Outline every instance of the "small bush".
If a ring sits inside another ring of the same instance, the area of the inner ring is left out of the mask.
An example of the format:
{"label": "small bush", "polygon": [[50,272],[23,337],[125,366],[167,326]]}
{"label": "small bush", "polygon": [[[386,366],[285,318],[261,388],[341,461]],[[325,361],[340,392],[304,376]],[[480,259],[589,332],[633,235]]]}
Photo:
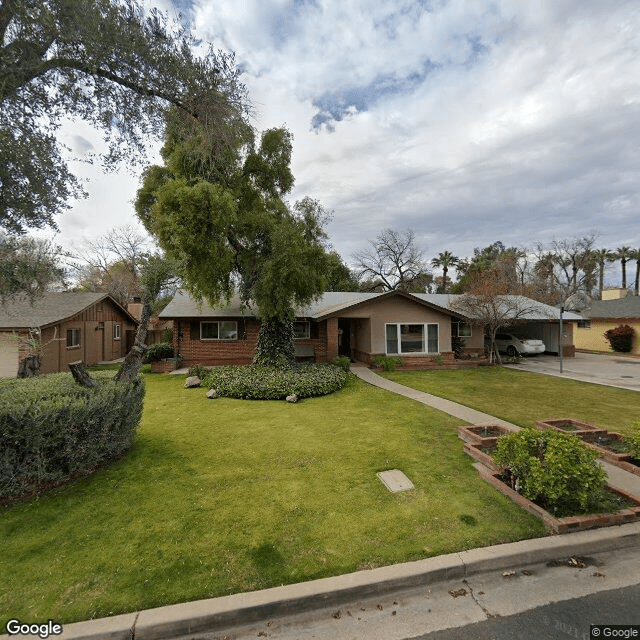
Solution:
{"label": "small bush", "polygon": [[465,339],[461,337],[457,336],[452,336],[451,341],[452,346],[452,350],[456,359],[462,358],[464,350],[465,344]]}
{"label": "small bush", "polygon": [[623,324],[613,329],[607,330],[603,335],[608,340],[613,351],[620,352],[631,352],[633,347],[633,338],[635,335],[635,330],[630,325]]}
{"label": "small bush", "polygon": [[259,365],[229,366],[217,367],[208,372],[203,382],[203,386],[217,390],[218,395],[222,396],[245,399],[274,400],[283,399],[287,396],[294,394],[301,398],[325,395],[341,389],[350,375],[342,369],[329,364],[302,364],[291,368],[281,369]]}
{"label": "small bush", "polygon": [[162,342],[158,342],[149,346],[145,354],[145,358],[147,362],[156,362],[166,358],[170,358],[174,357],[174,351],[173,347],[170,343]]}
{"label": "small bush", "polygon": [[3,381],[0,388],[0,500],[38,492],[66,481],[73,477],[91,472],[101,465],[121,456],[131,445],[141,417],[144,395],[144,383],[140,380],[132,384],[114,382],[114,371],[98,371],[92,375],[99,385],[95,388],[83,387],[75,383],[70,373],[52,374],[37,378]]}
{"label": "small bush", "polygon": [[497,441],[497,447],[493,457],[496,462],[508,468],[513,485],[519,484],[523,496],[539,504],[556,515],[567,515],[587,512],[603,499],[606,482],[606,474],[596,461],[598,453],[590,449],[576,436],[551,430],[538,430],[531,428],[525,428],[518,432],[499,437]]}
{"label": "small bush", "polygon": [[188,376],[196,376],[203,380],[206,378],[210,371],[208,367],[201,365],[196,365],[191,366],[188,370]]}
{"label": "small bush", "polygon": [[336,356],[332,362],[333,365],[339,367],[345,371],[345,372],[349,372],[350,370],[351,361],[349,357],[345,356]]}
{"label": "small bush", "polygon": [[624,438],[624,442],[629,452],[635,459],[640,460],[640,420],[639,420],[632,423],[633,432],[631,435]]}
{"label": "small bush", "polygon": [[388,371],[390,372],[395,371],[397,366],[404,366],[404,361],[401,357],[385,356],[376,356],[374,359],[374,365],[381,367],[384,371]]}
{"label": "small bush", "polygon": [[171,329],[168,328],[163,331],[160,340],[161,343],[171,343],[173,338],[173,333]]}

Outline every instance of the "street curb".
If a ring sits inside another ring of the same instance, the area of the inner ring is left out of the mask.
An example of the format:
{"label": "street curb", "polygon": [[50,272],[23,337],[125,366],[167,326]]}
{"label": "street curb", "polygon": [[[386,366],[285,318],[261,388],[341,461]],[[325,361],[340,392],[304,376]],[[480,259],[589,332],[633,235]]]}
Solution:
{"label": "street curb", "polygon": [[62,640],[161,640],[206,631],[217,631],[237,625],[264,620],[275,616],[290,615],[395,591],[495,570],[502,570],[581,555],[589,555],[631,547],[640,546],[640,523],[631,523],[618,526],[534,539],[481,548],[349,574],[263,590],[168,606],[106,618],[64,625],[63,633],[56,637]]}

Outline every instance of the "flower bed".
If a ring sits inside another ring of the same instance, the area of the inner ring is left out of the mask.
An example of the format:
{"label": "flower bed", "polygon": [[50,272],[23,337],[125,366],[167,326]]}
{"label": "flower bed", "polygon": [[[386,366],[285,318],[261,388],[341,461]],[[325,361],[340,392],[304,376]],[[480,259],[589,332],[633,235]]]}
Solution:
{"label": "flower bed", "polygon": [[566,433],[571,433],[580,437],[584,433],[606,433],[606,430],[602,429],[598,429],[595,425],[581,421],[572,419],[558,419],[552,418],[541,421],[537,421],[535,424],[536,428],[545,430],[548,429],[552,429]]}
{"label": "flower bed", "polygon": [[459,438],[466,442],[475,443],[487,444],[495,440],[497,437],[514,432],[512,430],[506,427],[498,425],[489,425],[477,426],[472,426],[458,427],[458,432]]}
{"label": "flower bed", "polygon": [[620,497],[631,506],[615,512],[589,514],[557,518],[537,504],[525,498],[501,480],[499,471],[478,465],[477,469],[481,477],[495,488],[509,497],[520,506],[535,516],[542,520],[550,533],[559,534],[608,526],[619,525],[640,520],[640,501],[623,491],[607,485],[605,490]]}
{"label": "flower bed", "polygon": [[506,470],[501,466],[496,463],[490,455],[495,451],[497,438],[495,438],[493,443],[485,443],[475,442],[477,443],[466,442],[464,446],[464,452],[473,458],[482,465],[495,473],[500,474]]}
{"label": "flower bed", "polygon": [[582,439],[588,446],[597,451],[608,461],[616,466],[636,475],[640,475],[640,460],[636,459],[626,448],[624,441],[624,437],[620,433],[604,431],[604,433],[600,433],[582,434]]}

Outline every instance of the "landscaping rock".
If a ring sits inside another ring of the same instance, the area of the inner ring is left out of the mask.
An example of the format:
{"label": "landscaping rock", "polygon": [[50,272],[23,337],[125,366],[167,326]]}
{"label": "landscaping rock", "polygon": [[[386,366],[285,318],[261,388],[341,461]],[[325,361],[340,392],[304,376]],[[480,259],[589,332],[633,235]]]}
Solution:
{"label": "landscaping rock", "polygon": [[191,376],[186,379],[185,384],[185,388],[195,388],[200,387],[201,383],[201,379],[197,376]]}
{"label": "landscaping rock", "polygon": [[293,394],[286,397],[286,401],[290,403],[296,403],[298,400],[298,396],[295,394]]}
{"label": "landscaping rock", "polygon": [[218,392],[216,389],[211,389],[207,392],[206,396],[207,398],[212,399],[219,397]]}

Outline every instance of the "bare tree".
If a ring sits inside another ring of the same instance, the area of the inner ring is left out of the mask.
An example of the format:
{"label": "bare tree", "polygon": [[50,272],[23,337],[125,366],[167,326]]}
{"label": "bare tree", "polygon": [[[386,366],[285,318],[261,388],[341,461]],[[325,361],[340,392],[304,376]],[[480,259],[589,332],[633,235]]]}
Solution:
{"label": "bare tree", "polygon": [[140,270],[144,257],[148,255],[153,246],[149,238],[129,225],[112,228],[103,236],[87,243],[84,249],[76,252],[71,265],[76,275],[78,288],[89,291],[110,293],[121,305],[125,306],[135,297],[142,296],[143,291],[140,282]]}
{"label": "bare tree", "polygon": [[381,282],[386,290],[408,290],[417,278],[423,278],[427,271],[422,252],[415,244],[415,234],[411,229],[403,233],[390,229],[386,229],[377,236],[376,241],[369,241],[370,248],[353,254],[356,274],[360,280]]}
{"label": "bare tree", "polygon": [[483,327],[490,340],[490,362],[495,357],[500,364],[501,360],[496,344],[496,335],[497,331],[514,325],[522,321],[537,308],[536,303],[529,298],[519,295],[510,294],[512,283],[512,265],[502,265],[501,260],[497,260],[494,264],[471,274],[467,284],[467,292],[454,300],[451,305],[454,310],[469,319],[470,323],[476,326]]}

